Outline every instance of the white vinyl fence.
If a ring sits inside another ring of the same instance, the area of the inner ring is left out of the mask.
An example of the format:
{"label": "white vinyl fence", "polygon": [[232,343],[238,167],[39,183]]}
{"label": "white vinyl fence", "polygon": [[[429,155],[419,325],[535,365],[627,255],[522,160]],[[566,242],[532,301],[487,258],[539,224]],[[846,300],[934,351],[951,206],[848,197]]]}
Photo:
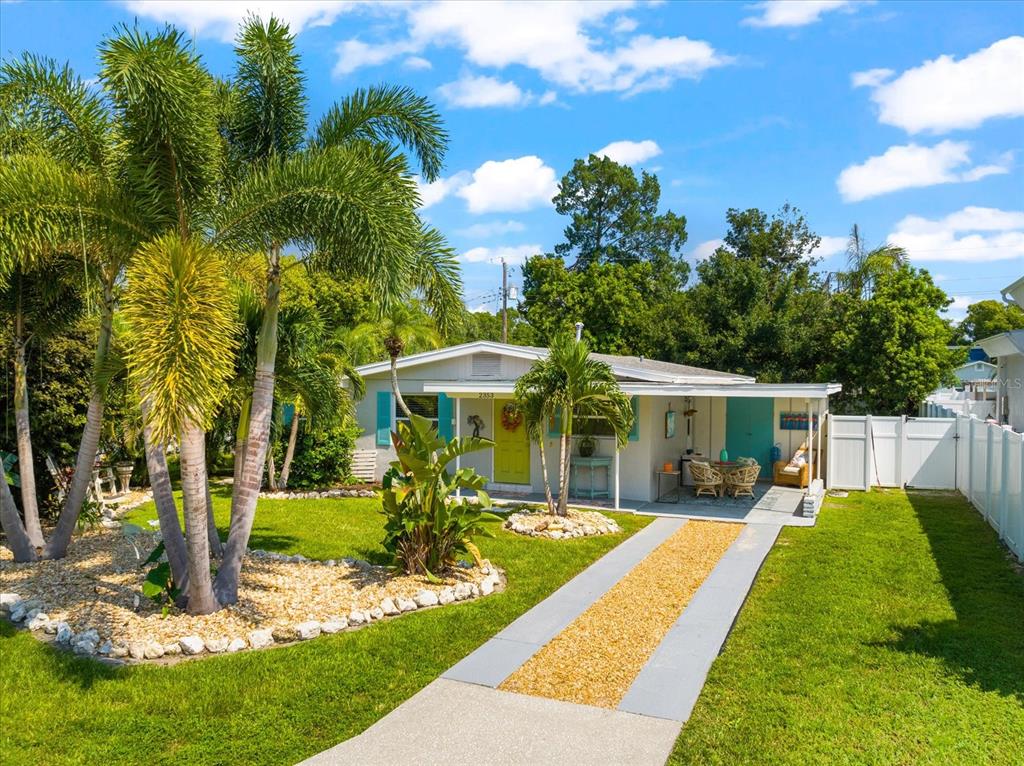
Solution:
{"label": "white vinyl fence", "polygon": [[920,418],[829,415],[827,488],[868,490],[873,486],[930,489],[956,489],[971,501],[1019,558],[1024,558],[1024,437],[1007,429],[962,415],[945,418]]}

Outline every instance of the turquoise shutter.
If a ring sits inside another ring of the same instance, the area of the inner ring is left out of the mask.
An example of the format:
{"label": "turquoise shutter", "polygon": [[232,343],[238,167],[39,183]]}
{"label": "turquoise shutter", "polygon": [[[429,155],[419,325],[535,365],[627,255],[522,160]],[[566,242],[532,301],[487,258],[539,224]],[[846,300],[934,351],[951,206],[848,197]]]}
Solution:
{"label": "turquoise shutter", "polygon": [[439,436],[446,440],[451,440],[453,435],[453,411],[452,400],[444,393],[439,393],[438,398],[438,428]]}
{"label": "turquoise shutter", "polygon": [[376,429],[376,442],[377,446],[390,446],[390,433],[392,425],[392,395],[390,391],[377,391],[377,398]]}
{"label": "turquoise shutter", "polygon": [[638,441],[639,437],[640,417],[639,413],[640,409],[639,404],[639,396],[633,396],[631,402],[633,413],[633,424],[628,437],[628,441]]}
{"label": "turquoise shutter", "polygon": [[556,438],[560,436],[560,428],[562,413],[561,406],[557,407],[553,416],[549,418],[548,429],[548,436],[551,438]]}

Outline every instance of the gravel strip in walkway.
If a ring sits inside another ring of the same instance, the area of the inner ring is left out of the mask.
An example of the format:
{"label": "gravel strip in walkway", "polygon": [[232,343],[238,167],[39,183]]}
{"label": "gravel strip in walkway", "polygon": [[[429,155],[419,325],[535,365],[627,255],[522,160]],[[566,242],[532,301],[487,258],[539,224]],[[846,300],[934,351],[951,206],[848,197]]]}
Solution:
{"label": "gravel strip in walkway", "polygon": [[742,524],[696,521],[685,524],[541,650],[500,685],[502,690],[614,709],[698,588],[743,529]]}

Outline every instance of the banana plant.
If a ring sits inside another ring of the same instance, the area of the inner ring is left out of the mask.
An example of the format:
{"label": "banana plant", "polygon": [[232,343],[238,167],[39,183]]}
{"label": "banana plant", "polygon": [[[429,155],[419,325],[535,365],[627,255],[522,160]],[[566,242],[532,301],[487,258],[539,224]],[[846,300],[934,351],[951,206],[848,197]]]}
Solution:
{"label": "banana plant", "polygon": [[[394,556],[395,565],[411,575],[423,575],[433,582],[445,570],[455,565],[459,556],[470,555],[478,566],[483,562],[480,553],[473,541],[475,537],[494,537],[487,525],[503,520],[489,511],[492,502],[484,489],[487,479],[468,466],[449,471],[448,466],[463,455],[493,447],[492,440],[476,437],[447,440],[440,436],[436,427],[426,418],[413,414],[409,423],[399,423],[391,438],[398,456],[384,476],[382,497],[383,513],[386,518],[384,548]],[[453,496],[458,489],[470,489],[476,492],[476,503]]]}

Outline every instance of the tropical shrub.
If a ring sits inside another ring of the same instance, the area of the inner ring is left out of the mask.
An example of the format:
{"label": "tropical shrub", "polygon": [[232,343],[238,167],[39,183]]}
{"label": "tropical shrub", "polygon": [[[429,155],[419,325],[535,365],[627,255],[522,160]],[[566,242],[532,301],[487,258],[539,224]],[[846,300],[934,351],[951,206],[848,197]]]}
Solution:
{"label": "tropical shrub", "polygon": [[[494,446],[492,441],[476,437],[444,440],[428,419],[412,414],[409,424],[399,422],[392,438],[398,457],[384,475],[383,513],[386,517],[384,547],[394,558],[395,565],[410,575],[424,575],[431,579],[456,564],[459,556],[470,555],[479,566],[482,557],[472,539],[478,536],[493,537],[486,524],[501,521],[500,517],[485,511],[491,507],[491,501],[484,489],[487,479],[468,467],[449,472],[448,467],[458,456]],[[476,490],[477,502],[451,497],[457,488]]]}
{"label": "tropical shrub", "polygon": [[307,431],[301,436],[292,465],[289,483],[290,488],[306,489],[327,487],[341,483],[350,475],[352,455],[360,430],[355,422],[349,422],[339,427],[323,431]]}

